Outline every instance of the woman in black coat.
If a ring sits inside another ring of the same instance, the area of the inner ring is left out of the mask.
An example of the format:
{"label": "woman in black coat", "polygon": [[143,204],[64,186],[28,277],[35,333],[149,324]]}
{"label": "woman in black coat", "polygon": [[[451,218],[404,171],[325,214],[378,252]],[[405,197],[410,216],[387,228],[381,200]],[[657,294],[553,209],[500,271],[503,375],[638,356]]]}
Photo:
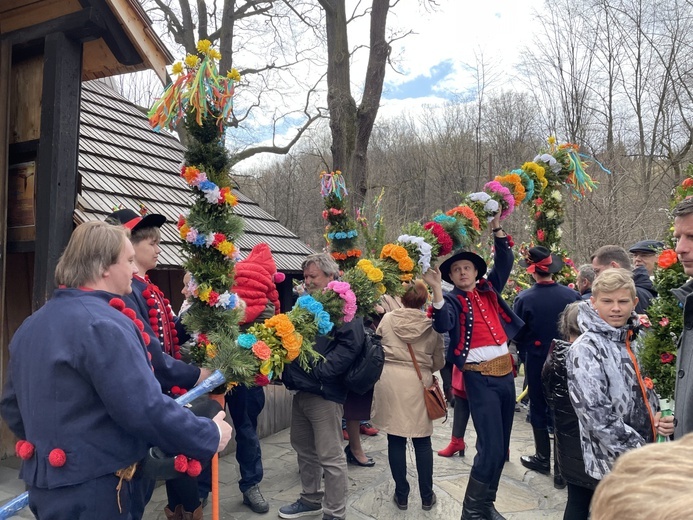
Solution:
{"label": "woman in black coat", "polygon": [[578,419],[570,401],[567,384],[566,357],[573,341],[581,334],[577,321],[578,305],[589,305],[589,302],[575,302],[566,307],[559,319],[559,331],[568,341],[558,339],[554,340],[543,368],[542,380],[547,401],[553,412],[557,463],[561,474],[567,483],[568,491],[568,499],[562,520],[587,520],[589,516],[589,505],[598,481],[586,474],[583,460]]}

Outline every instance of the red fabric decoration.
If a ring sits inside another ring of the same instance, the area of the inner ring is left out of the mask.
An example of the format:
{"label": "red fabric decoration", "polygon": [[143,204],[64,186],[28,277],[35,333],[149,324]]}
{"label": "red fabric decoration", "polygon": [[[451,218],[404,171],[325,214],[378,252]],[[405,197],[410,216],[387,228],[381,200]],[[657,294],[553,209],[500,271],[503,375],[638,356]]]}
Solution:
{"label": "red fabric decoration", "polygon": [[255,377],[255,384],[258,386],[264,386],[268,385],[270,381],[268,377],[265,375],[261,374],[257,374]]}
{"label": "red fabric decoration", "polygon": [[172,386],[170,390],[172,394],[180,395],[181,391],[181,388],[178,386]]}
{"label": "red fabric decoration", "polygon": [[151,298],[151,293],[149,289],[146,289],[142,291],[142,293],[143,297],[147,299]]}
{"label": "red fabric decoration", "polygon": [[122,299],[118,298],[113,298],[109,301],[109,305],[119,311],[124,311],[122,310],[126,307],[125,303]]}
{"label": "red fabric decoration", "polygon": [[49,454],[48,460],[50,465],[54,467],[62,467],[66,462],[66,455],[64,451],[59,448],[54,448]]}
{"label": "red fabric decoration", "polygon": [[148,333],[144,332],[141,333],[145,346],[147,346],[150,344],[151,340],[150,336]]}
{"label": "red fabric decoration", "polygon": [[175,359],[180,360],[182,357],[180,353],[181,352],[175,352],[173,356],[174,358]]}
{"label": "red fabric decoration", "polygon": [[178,334],[174,323],[171,323],[170,328],[170,332],[173,337],[176,338]]}
{"label": "red fabric decoration", "polygon": [[163,299],[165,305],[169,306],[170,304],[170,300],[166,298]]}
{"label": "red fabric decoration", "polygon": [[189,391],[186,389],[181,389],[180,391],[180,395],[183,395],[187,393]]}
{"label": "red fabric decoration", "polygon": [[17,455],[23,460],[28,460],[33,457],[34,453],[34,445],[26,440],[21,440],[16,443],[15,450]]}
{"label": "red fabric decoration", "polygon": [[157,318],[152,318],[149,320],[150,326],[151,324],[152,329],[154,329],[158,328],[159,322]]}
{"label": "red fabric decoration", "polygon": [[149,307],[154,307],[156,303],[155,299],[153,298],[148,298],[146,302]]}
{"label": "red fabric decoration", "polygon": [[275,284],[281,283],[285,281],[286,277],[284,273],[280,272],[278,272],[273,275],[273,280]]}
{"label": "red fabric decoration", "polygon": [[256,320],[259,315],[264,311],[269,300],[275,307],[275,313],[280,313],[280,308],[277,290],[273,280],[277,270],[270,248],[266,243],[260,243],[254,247],[246,259],[237,263],[235,267],[235,283],[233,290],[246,304],[245,316],[241,324],[250,323]]}
{"label": "red fabric decoration", "polygon": [[152,358],[152,354],[149,352],[147,352],[148,358],[148,359],[151,363]]}
{"label": "red fabric decoration", "polygon": [[148,315],[153,318],[157,318],[158,316],[158,310],[156,309],[151,309],[148,311]]}
{"label": "red fabric decoration", "polygon": [[174,458],[174,469],[179,472],[184,473],[188,472],[188,459],[184,455],[180,454]]}
{"label": "red fabric decoration", "polygon": [[133,321],[137,328],[142,332],[144,331],[144,326],[142,321],[136,318]]}
{"label": "red fabric decoration", "polygon": [[189,459],[187,473],[190,477],[196,477],[200,475],[202,468],[201,463],[197,460],[193,459]]}
{"label": "red fabric decoration", "polygon": [[133,320],[135,320],[137,316],[134,310],[130,308],[126,308],[122,310],[122,313],[130,319]]}

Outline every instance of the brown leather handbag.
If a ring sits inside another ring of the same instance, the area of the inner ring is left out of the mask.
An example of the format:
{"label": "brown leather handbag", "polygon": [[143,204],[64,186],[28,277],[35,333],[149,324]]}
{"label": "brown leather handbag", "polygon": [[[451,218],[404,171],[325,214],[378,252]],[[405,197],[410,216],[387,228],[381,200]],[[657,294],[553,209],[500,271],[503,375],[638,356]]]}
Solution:
{"label": "brown leather handbag", "polygon": [[421,372],[412,347],[410,343],[406,343],[419,379],[423,385],[424,401],[429,419],[434,420],[445,417],[447,421],[448,411],[447,403],[443,393],[440,388],[437,379],[434,374],[432,384],[427,388],[423,382]]}

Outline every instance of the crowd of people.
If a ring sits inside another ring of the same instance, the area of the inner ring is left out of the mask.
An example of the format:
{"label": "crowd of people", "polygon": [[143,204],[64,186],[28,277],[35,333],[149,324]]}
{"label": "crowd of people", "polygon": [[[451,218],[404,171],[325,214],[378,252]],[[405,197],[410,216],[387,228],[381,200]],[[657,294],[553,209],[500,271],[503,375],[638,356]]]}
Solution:
{"label": "crowd of people", "polygon": [[[422,510],[433,510],[437,501],[433,481],[433,420],[423,393],[436,382],[434,372],[441,371],[454,416],[450,443],[438,456],[464,455],[466,427],[470,416],[477,432],[476,451],[461,510],[462,520],[503,519],[495,504],[509,447],[516,402],[515,381],[519,364],[524,365],[535,454],[519,458],[526,469],[553,476],[555,486],[569,488],[564,520],[615,518],[635,508],[628,490],[649,467],[677,452],[690,454],[693,425],[693,346],[693,281],[678,289],[685,324],[678,355],[675,416],[663,417],[654,390],[645,384],[634,345],[642,334],[639,317],[657,294],[652,279],[661,242],[644,239],[628,249],[608,244],[594,252],[591,263],[579,267],[575,290],[557,283],[554,278],[564,262],[545,247],[532,247],[518,263],[535,282],[508,305],[501,296],[516,260],[498,215],[489,223],[494,243],[492,266],[473,250],[459,250],[406,286],[402,298],[384,297],[375,316],[359,317],[316,339],[314,349],[321,355],[309,364],[289,363],[280,379],[293,396],[290,439],[297,458],[301,489],[296,501],[278,508],[281,519],[321,515],[324,520],[343,520],[347,514],[347,464],[372,467],[376,462],[362,450],[360,433],[386,433],[388,461],[394,484],[393,507],[407,511],[411,492],[405,458],[409,438],[413,447]],[[157,480],[166,480],[167,520],[200,520],[211,487],[210,460],[229,443],[233,430],[225,419],[227,407],[235,434],[243,503],[257,514],[270,511],[260,489],[264,471],[256,423],[264,405],[264,389],[239,387],[181,408],[172,399],[204,380],[211,372],[186,362],[182,346],[190,336],[184,325],[185,305],[176,317],[166,296],[145,274],[157,266],[162,215],[145,215],[123,208],[104,221],[78,225],[58,264],[54,297],[22,324],[10,342],[9,380],[0,403],[1,416],[19,440],[16,451],[23,460],[20,476],[27,484],[31,511],[40,519],[141,519]],[[267,244],[260,244],[238,265],[234,291],[245,299],[242,329],[280,312],[275,283],[279,274]],[[385,362],[378,382],[363,392],[351,391],[345,378],[363,349],[369,327],[381,338]],[[676,251],[687,275],[693,275],[693,200],[687,199],[674,209]],[[329,253],[309,255],[303,263],[303,291],[321,291],[341,273]],[[683,491],[690,482],[672,476],[666,485]],[[647,448],[659,436],[677,441]]]}

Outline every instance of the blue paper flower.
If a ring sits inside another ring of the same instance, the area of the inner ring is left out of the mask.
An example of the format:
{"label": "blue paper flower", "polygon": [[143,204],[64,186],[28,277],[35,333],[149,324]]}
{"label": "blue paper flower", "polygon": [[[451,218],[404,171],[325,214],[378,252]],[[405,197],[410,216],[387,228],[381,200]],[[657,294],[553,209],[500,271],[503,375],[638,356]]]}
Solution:
{"label": "blue paper flower", "polygon": [[239,346],[246,349],[250,349],[258,341],[254,334],[246,333],[244,334],[240,334],[237,339],[237,342]]}
{"label": "blue paper flower", "polygon": [[439,214],[434,217],[433,220],[438,223],[442,224],[443,223],[456,222],[456,220],[454,217],[443,214]]}

